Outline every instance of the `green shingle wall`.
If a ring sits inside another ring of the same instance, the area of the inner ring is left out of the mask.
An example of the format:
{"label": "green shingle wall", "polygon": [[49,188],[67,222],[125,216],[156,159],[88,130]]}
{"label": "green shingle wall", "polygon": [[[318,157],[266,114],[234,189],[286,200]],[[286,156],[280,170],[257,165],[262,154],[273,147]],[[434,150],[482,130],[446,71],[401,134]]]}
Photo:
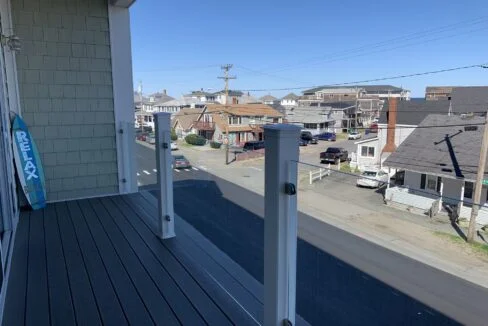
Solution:
{"label": "green shingle wall", "polygon": [[22,113],[38,145],[44,163],[48,200],[58,200],[114,193],[118,192],[117,164],[115,134],[108,13],[107,0],[12,0],[12,13],[15,34],[22,39],[22,50],[17,56],[17,64]]}

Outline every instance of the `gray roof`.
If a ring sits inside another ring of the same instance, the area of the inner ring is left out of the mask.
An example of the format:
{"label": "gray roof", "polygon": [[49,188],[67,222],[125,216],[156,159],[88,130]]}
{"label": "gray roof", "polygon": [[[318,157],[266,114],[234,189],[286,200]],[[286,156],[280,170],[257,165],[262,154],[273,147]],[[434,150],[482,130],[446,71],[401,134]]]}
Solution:
{"label": "gray roof", "polygon": [[[424,99],[413,99],[409,101],[398,101],[397,110],[397,124],[408,125],[417,125],[423,121],[427,115],[435,113],[443,114],[447,115],[449,108],[449,101],[428,101]],[[385,101],[384,105],[379,118],[379,123],[387,124],[387,112],[389,109],[389,101]]]}
{"label": "gray roof", "polygon": [[367,93],[398,93],[404,90],[402,88],[390,85],[346,85],[342,86],[322,86],[303,91],[304,94],[309,93],[314,93],[321,90],[326,89],[352,88],[360,88],[364,89]]}
{"label": "gray roof", "polygon": [[[229,96],[242,96],[244,93],[242,91],[234,90],[229,90],[228,93]],[[214,95],[225,94],[225,90],[220,90],[222,91],[215,92]]]}
{"label": "gray roof", "polygon": [[269,105],[276,110],[284,115],[286,114],[286,108],[282,105],[279,103],[274,103]]}
{"label": "gray roof", "polygon": [[460,178],[475,181],[481,146],[483,126],[478,126],[476,131],[465,131],[463,126],[467,124],[484,124],[484,117],[476,116],[465,118],[458,116],[450,116],[438,114],[430,114],[419,125],[402,143],[395,152],[391,153],[384,163],[385,166],[451,178]]}
{"label": "gray roof", "polygon": [[288,110],[287,120],[291,123],[321,123],[334,121],[334,119],[330,117],[330,109],[325,108],[309,107],[299,106],[301,107],[296,107],[291,110]]}
{"label": "gray roof", "polygon": [[273,96],[268,94],[268,95],[263,96],[259,99],[262,101],[273,101],[277,100],[277,98]]}
{"label": "gray roof", "polygon": [[457,87],[453,88],[451,95],[452,107],[454,112],[463,112],[461,113],[470,112],[482,111],[485,112],[488,108],[488,86],[476,86],[474,87]]}
{"label": "gray roof", "polygon": [[299,98],[299,96],[293,93],[290,93],[288,94],[281,99],[284,99],[295,100]]}

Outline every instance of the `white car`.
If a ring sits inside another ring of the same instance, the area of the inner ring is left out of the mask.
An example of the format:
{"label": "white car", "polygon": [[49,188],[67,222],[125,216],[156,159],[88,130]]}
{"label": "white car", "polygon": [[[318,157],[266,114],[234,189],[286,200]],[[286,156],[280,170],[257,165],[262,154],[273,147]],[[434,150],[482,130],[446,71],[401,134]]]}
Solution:
{"label": "white car", "polygon": [[381,170],[372,169],[368,169],[363,172],[357,180],[357,186],[360,187],[364,187],[377,188],[389,182],[389,174]]}
{"label": "white car", "polygon": [[175,142],[171,142],[171,146],[170,144],[171,148],[171,150],[178,150],[178,147],[176,143]]}
{"label": "white car", "polygon": [[349,133],[348,134],[348,139],[351,140],[355,140],[360,139],[362,135],[361,134],[361,133],[354,131]]}

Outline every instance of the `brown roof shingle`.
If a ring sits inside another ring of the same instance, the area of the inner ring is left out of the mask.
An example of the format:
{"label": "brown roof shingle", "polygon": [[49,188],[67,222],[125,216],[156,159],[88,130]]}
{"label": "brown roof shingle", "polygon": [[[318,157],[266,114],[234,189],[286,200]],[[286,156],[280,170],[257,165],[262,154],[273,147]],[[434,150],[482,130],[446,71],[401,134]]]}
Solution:
{"label": "brown roof shingle", "polygon": [[186,109],[182,109],[177,113],[176,113],[172,121],[172,126],[175,127],[177,122],[182,128],[182,129],[187,130],[191,128],[195,121],[197,121],[203,109],[199,109],[185,108]]}

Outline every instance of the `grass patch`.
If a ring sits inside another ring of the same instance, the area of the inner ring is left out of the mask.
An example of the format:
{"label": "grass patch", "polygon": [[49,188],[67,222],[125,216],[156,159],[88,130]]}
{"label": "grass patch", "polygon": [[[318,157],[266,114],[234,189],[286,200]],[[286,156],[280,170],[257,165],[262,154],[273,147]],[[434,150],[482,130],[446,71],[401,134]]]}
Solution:
{"label": "grass patch", "polygon": [[346,133],[338,132],[340,133],[336,133],[336,140],[347,140],[348,136],[348,133]]}
{"label": "grass patch", "polygon": [[488,246],[487,244],[479,243],[477,242],[472,244],[470,243],[465,242],[460,236],[447,233],[438,231],[435,231],[434,234],[441,237],[445,238],[454,243],[471,246],[470,247],[476,252],[482,254],[488,257]]}

